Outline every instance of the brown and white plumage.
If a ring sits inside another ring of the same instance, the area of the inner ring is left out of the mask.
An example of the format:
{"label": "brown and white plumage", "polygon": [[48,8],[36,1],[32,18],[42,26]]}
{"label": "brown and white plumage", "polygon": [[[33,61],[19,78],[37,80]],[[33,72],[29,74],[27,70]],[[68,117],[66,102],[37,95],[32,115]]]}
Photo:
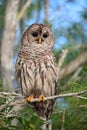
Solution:
{"label": "brown and white plumage", "polygon": [[[43,94],[46,97],[54,95],[56,95],[57,89],[57,75],[55,59],[52,52],[53,42],[54,44],[54,39],[53,34],[50,28],[49,29],[46,25],[40,24],[34,24],[28,27],[28,28],[24,33],[22,37],[22,47],[18,55],[18,58],[16,64],[16,75],[20,88],[21,86],[22,94],[26,97],[33,95],[35,99],[35,97],[38,97]],[[54,104],[55,100],[53,98],[52,100],[48,100],[43,102],[38,102],[30,103],[35,111],[43,120],[47,120],[50,119]]]}

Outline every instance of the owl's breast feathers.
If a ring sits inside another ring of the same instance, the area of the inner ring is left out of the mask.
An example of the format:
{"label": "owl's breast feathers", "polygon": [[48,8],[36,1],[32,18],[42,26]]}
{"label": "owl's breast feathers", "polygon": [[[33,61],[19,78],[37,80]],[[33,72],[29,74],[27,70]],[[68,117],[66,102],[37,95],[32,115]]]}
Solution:
{"label": "owl's breast feathers", "polygon": [[[17,61],[16,66],[16,74],[19,85],[21,88],[23,95],[26,97],[31,95],[34,94],[34,97],[38,97],[42,94],[46,97],[54,95],[56,95],[57,91],[57,70],[56,66],[55,59],[51,51],[46,52],[41,55],[33,55],[35,54],[30,55],[27,51],[20,51]],[[32,103],[30,104],[34,107],[33,108],[37,113],[37,114],[43,118],[47,119],[50,118],[53,109],[54,101],[56,100],[49,100],[44,103],[40,103],[36,102],[37,103]]]}

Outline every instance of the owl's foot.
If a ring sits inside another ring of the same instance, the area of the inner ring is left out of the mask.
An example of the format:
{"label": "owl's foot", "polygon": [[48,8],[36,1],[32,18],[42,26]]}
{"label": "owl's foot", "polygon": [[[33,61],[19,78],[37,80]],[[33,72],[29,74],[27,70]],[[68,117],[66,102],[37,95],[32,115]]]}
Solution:
{"label": "owl's foot", "polygon": [[32,95],[28,96],[30,97],[25,98],[25,102],[30,102],[34,97],[33,93]]}
{"label": "owl's foot", "polygon": [[38,101],[38,102],[43,101],[45,101],[45,98],[43,94],[39,96]]}

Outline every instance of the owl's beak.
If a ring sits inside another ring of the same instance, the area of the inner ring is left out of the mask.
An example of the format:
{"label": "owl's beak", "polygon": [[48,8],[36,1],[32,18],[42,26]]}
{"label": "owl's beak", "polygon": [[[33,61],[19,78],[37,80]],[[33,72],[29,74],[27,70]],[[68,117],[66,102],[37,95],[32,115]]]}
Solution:
{"label": "owl's beak", "polygon": [[41,36],[38,40],[38,43],[41,44],[43,40],[42,40]]}

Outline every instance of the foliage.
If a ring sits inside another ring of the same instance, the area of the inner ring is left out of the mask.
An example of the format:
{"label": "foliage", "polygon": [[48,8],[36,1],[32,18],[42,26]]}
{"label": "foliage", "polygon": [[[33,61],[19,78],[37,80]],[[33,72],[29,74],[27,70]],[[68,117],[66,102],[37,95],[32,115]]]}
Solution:
{"label": "foliage", "polygon": [[[87,105],[86,101],[87,99],[82,99],[75,97],[68,97],[66,98],[62,98],[57,100],[55,106],[53,114],[51,119],[52,119],[53,130],[54,130],[62,129],[63,119],[63,115],[65,111],[64,122],[64,129],[68,129],[73,130],[73,129],[78,130],[86,130],[87,128]],[[7,110],[3,110],[0,114],[1,119],[0,128],[2,130],[2,129],[11,130],[11,129],[16,130],[16,129],[21,130],[40,130],[40,125],[41,127],[43,123],[30,107],[26,107],[22,110],[21,111],[16,117],[11,117],[7,118],[6,115],[10,110],[11,112],[12,107],[8,107],[10,108]],[[65,81],[64,79],[59,83],[61,89],[64,85],[69,86],[66,89],[62,90],[62,93],[75,92],[85,90],[87,89],[87,81],[85,80],[87,75],[87,65],[85,65],[78,76],[79,76],[79,79],[75,81],[70,82],[69,80],[72,76],[73,74],[68,78],[65,77]],[[18,125],[16,126],[12,126],[11,123],[12,120],[16,118],[18,122]],[[3,100],[0,100],[0,105],[4,104],[7,101]],[[87,97],[87,95],[83,95],[86,97]]]}

